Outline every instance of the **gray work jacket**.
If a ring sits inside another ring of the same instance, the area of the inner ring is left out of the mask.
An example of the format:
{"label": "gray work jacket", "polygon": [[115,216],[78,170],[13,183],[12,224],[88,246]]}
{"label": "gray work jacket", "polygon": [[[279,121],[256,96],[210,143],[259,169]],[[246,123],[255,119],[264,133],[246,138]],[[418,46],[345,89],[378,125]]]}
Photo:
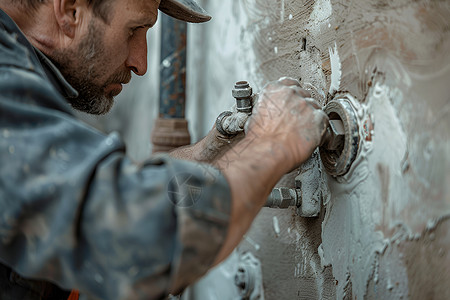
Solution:
{"label": "gray work jacket", "polygon": [[225,238],[229,220],[231,197],[228,184],[218,170],[208,165],[173,159],[166,155],[152,157],[139,166],[126,157],[124,144],[117,135],[105,135],[77,120],[65,98],[76,96],[77,92],[67,83],[53,64],[41,53],[30,44],[13,21],[0,9],[0,262],[24,277],[50,281],[67,290],[76,289],[92,298],[107,299],[155,299],[165,297],[169,292],[177,293],[204,274],[211,266]]}

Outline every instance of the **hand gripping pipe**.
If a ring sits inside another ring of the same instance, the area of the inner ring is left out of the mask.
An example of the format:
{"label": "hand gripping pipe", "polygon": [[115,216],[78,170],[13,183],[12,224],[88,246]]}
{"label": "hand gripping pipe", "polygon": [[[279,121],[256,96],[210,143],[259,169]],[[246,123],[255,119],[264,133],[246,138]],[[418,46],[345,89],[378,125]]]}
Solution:
{"label": "hand gripping pipe", "polygon": [[[322,201],[322,197],[320,189],[318,185],[320,177],[320,159],[326,172],[330,175],[334,177],[342,176],[348,173],[359,151],[360,140],[361,138],[358,119],[354,106],[349,95],[339,95],[325,106],[324,110],[329,118],[329,122],[326,133],[318,150],[313,153],[312,157],[308,160],[300,167],[299,174],[295,179],[295,188],[278,187],[273,190],[266,202],[266,207],[277,208],[281,208],[296,207],[298,215],[305,217],[314,217],[319,215]],[[368,127],[373,127],[373,123],[370,121]]]}

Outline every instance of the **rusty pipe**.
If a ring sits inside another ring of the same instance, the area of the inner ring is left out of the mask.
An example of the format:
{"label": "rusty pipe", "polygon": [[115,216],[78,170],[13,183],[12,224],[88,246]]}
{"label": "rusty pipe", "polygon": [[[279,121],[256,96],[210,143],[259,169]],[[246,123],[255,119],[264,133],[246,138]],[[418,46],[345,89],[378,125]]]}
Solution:
{"label": "rusty pipe", "polygon": [[159,118],[156,120],[151,139],[153,144],[153,152],[165,152],[184,145],[190,144],[190,135],[188,129],[188,123],[185,118],[186,86],[186,49],[187,27],[186,22],[176,20],[166,15],[161,14],[162,28],[160,70]]}

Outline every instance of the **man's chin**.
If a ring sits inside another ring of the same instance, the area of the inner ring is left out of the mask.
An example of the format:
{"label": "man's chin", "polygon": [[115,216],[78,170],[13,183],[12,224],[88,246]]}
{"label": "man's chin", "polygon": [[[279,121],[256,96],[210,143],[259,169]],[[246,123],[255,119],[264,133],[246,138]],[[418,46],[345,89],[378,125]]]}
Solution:
{"label": "man's chin", "polygon": [[70,103],[74,109],[78,110],[85,113],[96,115],[105,115],[111,110],[114,103],[114,97],[111,95],[105,96],[107,95],[86,101],[79,98],[75,99],[70,99]]}
{"label": "man's chin", "polygon": [[92,114],[100,115],[104,115],[108,113],[112,109],[114,102],[114,96],[110,95],[103,97],[100,100],[101,103],[98,104],[94,110],[95,112]]}

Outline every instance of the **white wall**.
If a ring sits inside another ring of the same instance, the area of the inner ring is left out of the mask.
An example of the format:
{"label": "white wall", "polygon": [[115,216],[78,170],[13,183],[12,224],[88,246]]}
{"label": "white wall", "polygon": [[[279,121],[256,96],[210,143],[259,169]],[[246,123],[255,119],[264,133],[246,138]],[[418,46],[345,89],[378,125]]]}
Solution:
{"label": "white wall", "polygon": [[[220,24],[214,24],[214,30],[205,32],[208,45],[204,48],[213,54],[206,59],[210,68],[205,78],[213,84],[201,89],[205,98],[227,98],[221,84],[229,79],[230,74],[242,74],[259,88],[267,81],[288,75],[299,79],[322,104],[326,103],[332,77],[337,77],[337,91],[349,92],[356,98],[359,109],[360,127],[369,116],[375,124],[372,140],[363,141],[354,168],[347,176],[337,179],[323,175],[327,184],[320,188],[325,197],[323,211],[319,218],[306,220],[297,216],[293,210],[263,209],[240,246],[240,251],[252,251],[262,262],[266,299],[450,299],[450,221],[450,109],[450,32],[450,2],[356,0],[352,1],[332,0],[303,1],[287,0],[243,0],[208,3],[211,13],[219,15]],[[205,103],[205,115],[216,111]],[[280,185],[293,187],[291,178]],[[339,61],[333,63],[330,58],[332,52]],[[332,69],[340,64],[340,73]]]}
{"label": "white wall", "polygon": [[188,32],[187,97],[187,116],[194,141],[196,141],[207,133],[212,127],[217,116],[224,110],[229,110],[235,103],[235,99],[230,95],[236,81],[247,80],[255,87],[252,77],[248,58],[252,53],[249,43],[243,43],[243,37],[245,36],[246,16],[242,6],[242,1],[224,0],[226,1],[203,1],[203,7],[214,17],[208,23],[199,25],[193,24],[189,26]]}
{"label": "white wall", "polygon": [[[338,180],[325,176],[328,187],[323,189],[325,203],[320,218],[308,219],[298,217],[293,210],[263,209],[241,244],[239,249],[253,252],[262,262],[266,299],[427,299],[450,299],[450,228],[450,135],[449,83],[450,79],[450,1],[357,1],[333,0],[302,1],[290,0],[240,0],[204,1],[204,6],[214,17],[208,24],[189,26],[187,83],[188,87],[187,116],[194,141],[206,134],[218,114],[235,104],[230,92],[236,80],[249,80],[257,92],[267,81],[286,75],[298,78],[324,105],[330,84],[331,74],[330,49],[336,49],[342,65],[339,90],[351,92],[375,122],[373,142],[364,144],[367,151],[359,159],[351,176]],[[150,154],[150,132],[157,109],[158,57],[159,49],[156,29],[151,31],[149,75],[132,83],[124,92],[111,115],[100,122],[105,130],[120,130],[128,144],[130,155],[140,161]],[[292,177],[280,185],[293,187]]]}

